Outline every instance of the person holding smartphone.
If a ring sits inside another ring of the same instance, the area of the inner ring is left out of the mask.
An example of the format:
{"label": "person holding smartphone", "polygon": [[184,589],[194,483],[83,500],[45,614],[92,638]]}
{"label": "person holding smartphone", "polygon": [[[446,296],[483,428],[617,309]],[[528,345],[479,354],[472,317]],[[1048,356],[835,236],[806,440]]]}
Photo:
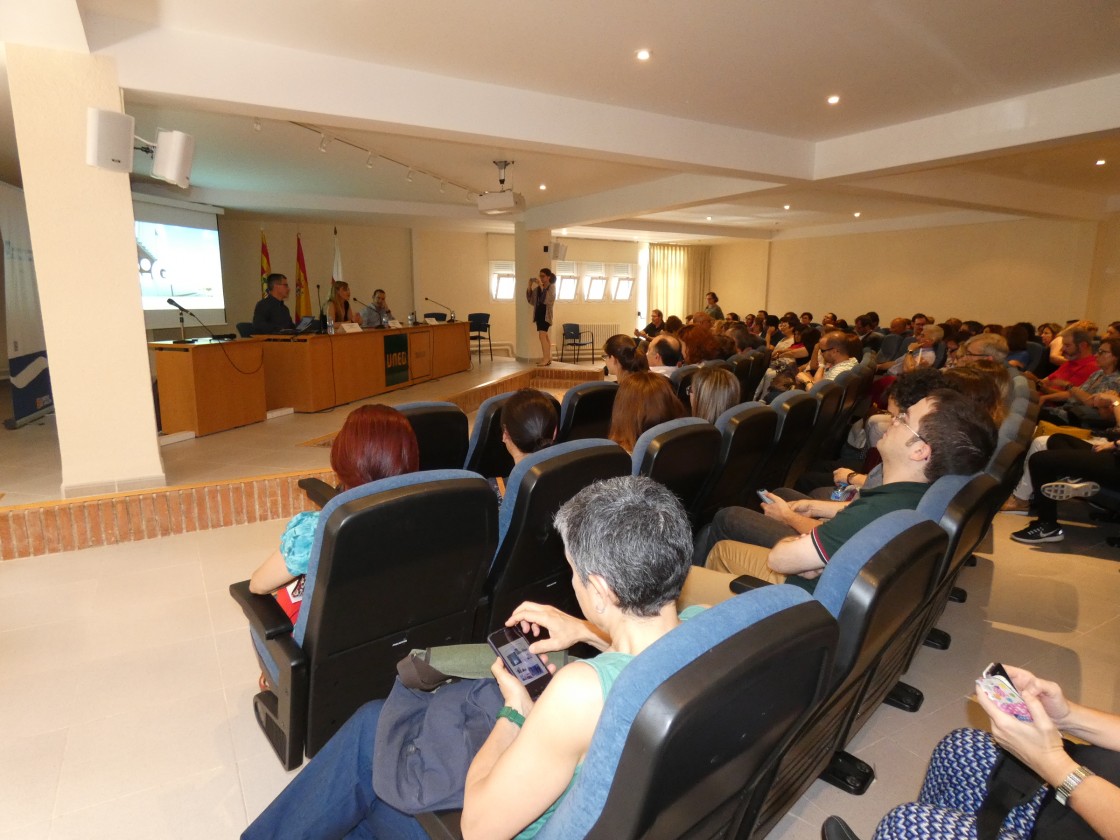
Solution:
{"label": "person holding smartphone", "polygon": [[551,362],[551,343],[549,332],[553,319],[553,308],[556,296],[555,276],[549,268],[542,268],[537,278],[530,278],[526,290],[526,299],[533,308],[533,320],[536,327],[542,351],[542,357],[537,366],[549,366]]}
{"label": "person holding smartphone", "polygon": [[[918,802],[898,806],[885,816],[875,832],[875,840],[904,840],[932,836],[952,840],[976,837],[976,815],[988,791],[989,778],[1003,747],[1040,777],[1040,788],[1029,801],[1010,810],[1003,822],[999,838],[1073,839],[1087,837],[1120,838],[1120,715],[1100,711],[1069,701],[1057,683],[1041,679],[1025,669],[1004,665],[1005,672],[1026,705],[1032,721],[1023,721],[1003,709],[982,690],[975,698],[991,719],[991,733],[964,728],[950,733],[935,748]],[[1088,743],[1090,747],[1062,742],[1063,731]]]}
{"label": "person holding smartphone", "polygon": [[[693,613],[678,616],[675,604],[691,563],[691,526],[681,502],[664,486],[648,478],[629,476],[592,483],[561,507],[554,520],[573,571],[572,586],[586,619],[578,619],[550,606],[523,602],[508,619],[507,626],[518,626],[532,641],[529,649],[547,661],[547,654],[584,642],[603,652],[592,659],[572,662],[555,673],[536,701],[497,657],[491,669],[504,701],[493,727],[471,763],[464,782],[461,828],[463,838],[532,838],[550,818],[582,765],[610,689],[627,664]],[[409,840],[428,837],[415,819],[380,800],[372,788],[375,761],[398,762],[399,755],[374,756],[374,741],[384,701],[377,700],[362,706],[245,831],[243,838],[363,836]],[[546,628],[549,638],[538,638]]]}

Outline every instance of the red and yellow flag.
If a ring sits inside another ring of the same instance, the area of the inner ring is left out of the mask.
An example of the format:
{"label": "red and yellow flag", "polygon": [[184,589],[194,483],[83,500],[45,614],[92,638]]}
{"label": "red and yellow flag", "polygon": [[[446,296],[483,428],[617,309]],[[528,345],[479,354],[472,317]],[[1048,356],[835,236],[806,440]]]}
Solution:
{"label": "red and yellow flag", "polygon": [[270,259],[265,234],[262,227],[261,232],[261,288],[262,298],[267,296],[268,292],[267,287],[267,277],[271,272]]}
{"label": "red and yellow flag", "polygon": [[306,265],[300,237],[297,232],[297,252],[296,256],[297,266],[295,289],[295,299],[293,303],[293,318],[297,323],[302,317],[311,315],[311,306]]}

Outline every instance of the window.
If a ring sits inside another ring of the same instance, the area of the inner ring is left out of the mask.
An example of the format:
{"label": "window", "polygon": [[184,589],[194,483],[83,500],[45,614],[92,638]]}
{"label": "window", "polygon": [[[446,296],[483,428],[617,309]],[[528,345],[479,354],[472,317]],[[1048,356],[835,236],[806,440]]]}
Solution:
{"label": "window", "polygon": [[606,284],[605,267],[603,263],[583,263],[582,267],[584,279],[584,301],[601,301],[605,298]]}
{"label": "window", "polygon": [[633,291],[634,283],[633,279],[635,266],[631,264],[611,264],[610,269],[610,284],[612,300],[617,301],[624,301],[629,300]]}
{"label": "window", "polygon": [[557,283],[556,300],[571,301],[575,300],[578,284],[578,274],[576,262],[558,261],[556,269]]}
{"label": "window", "polygon": [[490,291],[492,300],[513,300],[516,286],[515,267],[513,262],[507,261],[490,261]]}

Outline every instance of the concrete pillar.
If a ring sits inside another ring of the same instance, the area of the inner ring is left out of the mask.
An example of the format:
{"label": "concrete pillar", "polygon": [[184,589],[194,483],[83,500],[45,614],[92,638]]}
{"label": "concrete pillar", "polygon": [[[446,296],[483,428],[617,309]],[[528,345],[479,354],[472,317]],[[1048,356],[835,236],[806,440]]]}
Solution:
{"label": "concrete pillar", "polygon": [[[551,240],[551,230],[527,230],[523,222],[515,222],[514,234],[515,240],[515,268],[518,285],[516,311],[515,356],[521,360],[535,360],[540,358],[540,345],[532,319],[532,306],[526,301],[524,291],[529,277],[537,275],[542,267],[552,267],[552,255],[545,250]],[[554,323],[549,333],[557,353],[562,340],[560,323]],[[555,317],[559,319],[559,304]]]}

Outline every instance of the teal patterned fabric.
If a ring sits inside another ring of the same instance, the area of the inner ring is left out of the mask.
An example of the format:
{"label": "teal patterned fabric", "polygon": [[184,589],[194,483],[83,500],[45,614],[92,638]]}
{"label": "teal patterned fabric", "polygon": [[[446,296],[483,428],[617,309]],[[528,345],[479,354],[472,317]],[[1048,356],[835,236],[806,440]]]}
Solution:
{"label": "teal patterned fabric", "polygon": [[320,514],[320,511],[305,511],[297,514],[289,521],[280,539],[280,552],[284,558],[286,567],[289,573],[295,576],[306,574]]}

